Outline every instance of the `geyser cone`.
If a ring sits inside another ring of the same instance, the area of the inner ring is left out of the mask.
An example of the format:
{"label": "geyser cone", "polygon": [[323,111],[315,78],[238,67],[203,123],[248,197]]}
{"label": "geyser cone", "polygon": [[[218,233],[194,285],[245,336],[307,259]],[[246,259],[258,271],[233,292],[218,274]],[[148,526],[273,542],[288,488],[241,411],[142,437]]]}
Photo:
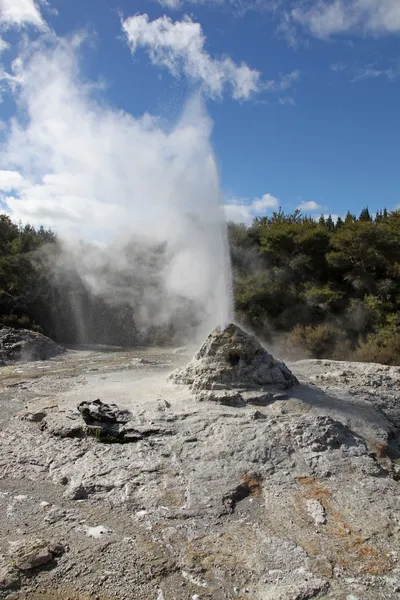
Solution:
{"label": "geyser cone", "polygon": [[221,329],[217,327],[208,337],[187,367],[171,375],[171,379],[176,383],[188,384],[194,391],[228,389],[236,388],[241,390],[262,388],[273,385],[288,388],[298,383],[296,378],[283,362],[277,360],[265,350],[254,336],[247,333],[238,326],[232,323]]}

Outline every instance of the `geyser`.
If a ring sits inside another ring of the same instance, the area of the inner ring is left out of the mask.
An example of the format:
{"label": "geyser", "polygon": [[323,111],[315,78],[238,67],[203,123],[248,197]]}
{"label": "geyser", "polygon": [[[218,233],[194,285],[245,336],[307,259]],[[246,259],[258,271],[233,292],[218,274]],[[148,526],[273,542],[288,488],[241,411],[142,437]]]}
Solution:
{"label": "geyser", "polygon": [[[42,37],[39,41],[28,45],[18,61],[15,94],[24,118],[14,122],[2,147],[1,167],[19,173],[14,190],[4,198],[14,218],[51,227],[64,238],[64,250],[53,265],[61,280],[77,274],[90,294],[103,298],[109,305],[132,305],[135,327],[145,332],[148,327],[171,325],[185,330],[185,324],[202,335],[215,326],[229,321],[231,314],[229,261],[227,257],[226,228],[217,169],[210,144],[212,124],[199,97],[194,97],[187,105],[180,119],[172,125],[148,114],[137,117],[105,104],[98,87],[84,80],[79,69],[79,49],[83,38],[70,40]],[[91,246],[78,244],[78,238],[93,242]],[[83,328],[85,318],[76,314]]]}
{"label": "geyser", "polygon": [[297,379],[283,362],[277,360],[265,350],[254,336],[247,333],[235,324],[231,323],[223,328],[216,328],[207,338],[191,361],[186,367],[171,374],[170,379],[175,383],[188,385],[201,399],[207,399],[230,404],[263,403],[270,394],[271,389],[280,390],[289,388],[298,383]]}

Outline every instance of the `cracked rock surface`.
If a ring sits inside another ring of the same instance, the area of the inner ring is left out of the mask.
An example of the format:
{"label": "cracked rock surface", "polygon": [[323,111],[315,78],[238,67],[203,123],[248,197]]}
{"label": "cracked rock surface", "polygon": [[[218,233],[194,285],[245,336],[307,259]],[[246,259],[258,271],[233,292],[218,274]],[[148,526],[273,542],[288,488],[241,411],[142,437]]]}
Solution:
{"label": "cracked rock surface", "polygon": [[[0,596],[12,599],[51,600],[298,600],[316,598],[326,600],[390,600],[400,597],[400,507],[399,480],[400,368],[332,361],[302,361],[288,365],[300,384],[271,391],[267,402],[228,404],[199,400],[196,391],[167,379],[170,372],[185,364],[185,354],[159,351],[109,352],[71,351],[48,362],[2,367],[0,376]],[[121,427],[133,434],[130,440],[120,444],[86,432],[92,427]],[[249,386],[234,389],[238,381],[231,376],[228,390],[253,393]]]}

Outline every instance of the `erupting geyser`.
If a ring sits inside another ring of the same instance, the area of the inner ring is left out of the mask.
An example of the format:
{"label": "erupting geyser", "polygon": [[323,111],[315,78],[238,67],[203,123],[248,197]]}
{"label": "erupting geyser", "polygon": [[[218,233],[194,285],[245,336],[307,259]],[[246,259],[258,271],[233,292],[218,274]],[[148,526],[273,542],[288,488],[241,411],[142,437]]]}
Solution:
{"label": "erupting geyser", "polygon": [[226,225],[218,172],[210,143],[212,122],[200,97],[195,95],[185,106],[180,117],[171,123],[156,115],[138,115],[134,97],[130,99],[132,114],[99,100],[99,86],[89,84],[80,72],[80,44],[47,37],[28,47],[18,58],[18,85],[15,92],[23,117],[7,130],[2,146],[2,168],[15,170],[21,185],[4,199],[13,219],[53,228],[64,241],[64,248],[51,263],[55,279],[72,290],[69,299],[81,340],[85,342],[101,339],[101,324],[91,323],[91,308],[99,298],[115,310],[132,314],[132,331],[138,331],[136,342],[148,341],[156,330],[171,330],[177,339],[198,340],[219,323],[228,323],[231,317],[230,270],[227,252]]}

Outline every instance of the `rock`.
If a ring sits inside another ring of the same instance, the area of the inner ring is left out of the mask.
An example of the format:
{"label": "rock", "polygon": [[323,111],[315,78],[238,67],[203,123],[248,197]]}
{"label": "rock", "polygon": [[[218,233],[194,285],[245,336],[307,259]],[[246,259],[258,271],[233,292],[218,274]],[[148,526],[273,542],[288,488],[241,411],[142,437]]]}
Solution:
{"label": "rock", "polygon": [[265,595],[263,595],[263,600],[310,600],[320,594],[320,593],[328,591],[330,585],[325,581],[317,578],[306,581],[300,584],[278,585],[273,585],[270,589],[266,590]]}
{"label": "rock", "polygon": [[9,553],[15,567],[22,571],[28,571],[40,566],[44,565],[52,561],[54,557],[64,553],[65,549],[61,544],[48,542],[41,539],[24,539],[10,543],[10,549]]}
{"label": "rock", "polygon": [[167,400],[163,399],[158,399],[157,404],[157,410],[163,412],[168,409],[171,408],[171,405]]}
{"label": "rock", "polygon": [[82,483],[75,483],[71,482],[69,486],[63,495],[65,498],[73,500],[84,500],[88,498],[89,492]]}
{"label": "rock", "polygon": [[[247,403],[264,404],[268,398],[268,394],[256,394],[247,398],[241,393],[267,386],[275,386],[281,389],[294,386],[299,382],[285,364],[275,359],[264,349],[255,337],[243,331],[240,327],[232,323],[223,329],[216,329],[208,337],[187,367],[171,374],[170,379],[175,383],[189,385],[194,393],[205,392],[199,399],[206,399],[225,404],[238,405],[243,405]],[[227,393],[227,389],[235,389],[233,393]]]}
{"label": "rock", "polygon": [[196,397],[200,402],[206,401],[210,401],[215,402],[222,405],[231,406],[245,406],[246,404],[242,396],[239,391],[233,390],[215,390],[211,391],[205,390],[197,393]]}
{"label": "rock", "polygon": [[261,420],[266,418],[266,416],[261,412],[257,410],[255,410],[250,414],[250,418],[253,420]]}
{"label": "rock", "polygon": [[27,411],[21,415],[21,419],[24,420],[32,422],[41,422],[46,416],[46,412],[39,410],[35,411]]}
{"label": "rock", "polygon": [[25,362],[50,359],[67,351],[47,337],[39,333],[25,329],[15,329],[8,327],[3,327],[0,331],[0,360],[6,364],[19,361]]}
{"label": "rock", "polygon": [[326,524],[327,519],[326,518],[326,513],[324,508],[319,500],[313,499],[308,499],[306,505],[307,503],[307,510],[310,516],[314,522],[317,526]]}
{"label": "rock", "polygon": [[99,399],[91,402],[83,401],[77,407],[82,416],[83,419],[87,425],[103,425],[124,424],[130,421],[132,417],[131,413],[127,410],[120,409],[116,404],[108,404],[104,403]]}
{"label": "rock", "polygon": [[[132,414],[127,410],[119,408],[116,404],[107,404],[98,399],[92,402],[84,401],[77,405],[78,413],[72,411],[62,412],[53,412],[46,416],[41,423],[41,429],[54,436],[64,438],[79,438],[92,437],[101,443],[133,443],[157,435],[171,435],[175,432],[168,428],[161,427],[153,424],[135,424],[131,422]],[[73,492],[71,498],[76,499]]]}
{"label": "rock", "polygon": [[62,438],[80,438],[84,436],[85,423],[80,418],[80,414],[72,411],[58,411],[47,414],[40,424],[40,429],[54,436]]}
{"label": "rock", "polygon": [[20,587],[20,577],[18,571],[14,568],[8,565],[0,566],[0,592],[10,590],[16,589]]}
{"label": "rock", "polygon": [[[106,388],[115,405],[87,402],[89,420],[76,407],[78,399],[91,399],[87,391],[103,384],[97,374],[89,384],[85,355],[79,380],[68,373],[61,387],[58,373],[51,373],[36,384],[32,393],[47,396],[52,389],[59,408],[44,409],[48,414],[39,425],[11,417],[1,431],[1,461],[5,474],[0,491],[1,543],[2,551],[10,539],[29,537],[46,539],[46,530],[71,544],[71,552],[56,564],[54,559],[29,571],[6,571],[8,579],[23,582],[22,596],[40,598],[62,587],[64,595],[116,598],[136,598],[155,600],[162,584],[166,599],[188,600],[196,591],[201,598],[255,598],[265,600],[305,600],[330,597],[344,600],[351,592],[364,600],[388,600],[397,597],[400,578],[398,567],[399,509],[398,481],[400,470],[372,446],[376,432],[391,434],[394,426],[367,399],[350,397],[346,387],[338,388],[333,395],[306,384],[290,392],[290,401],[280,396],[284,391],[271,385],[257,386],[216,383],[195,393],[215,398],[213,405],[197,402],[188,407],[189,390],[154,385],[154,373],[148,374],[148,388],[141,374],[120,372]],[[117,427],[124,442],[141,440],[139,444],[120,443],[104,446],[93,433]],[[122,410],[125,397],[134,389],[132,416]],[[223,402],[240,402],[244,409],[223,407]],[[45,511],[40,507],[43,497],[52,503]],[[366,367],[361,364],[350,368],[361,373]],[[388,391],[378,388],[384,403]],[[156,399],[164,398],[172,403],[171,407]],[[200,576],[207,588],[195,583]],[[7,391],[5,401],[14,394]],[[391,390],[398,396],[400,387]]]}
{"label": "rock", "polygon": [[291,434],[296,441],[299,447],[308,447],[314,452],[323,452],[329,449],[338,449],[343,446],[348,447],[357,447],[361,444],[366,452],[365,444],[355,436],[355,434],[344,424],[327,416],[318,416],[312,418],[306,417],[300,418],[291,424]]}
{"label": "rock", "polygon": [[137,430],[127,426],[132,416],[129,411],[121,409],[115,404],[108,404],[104,403],[99,399],[92,402],[81,402],[77,407],[86,425],[83,429],[85,434],[105,443],[120,443],[137,441],[143,437]]}

